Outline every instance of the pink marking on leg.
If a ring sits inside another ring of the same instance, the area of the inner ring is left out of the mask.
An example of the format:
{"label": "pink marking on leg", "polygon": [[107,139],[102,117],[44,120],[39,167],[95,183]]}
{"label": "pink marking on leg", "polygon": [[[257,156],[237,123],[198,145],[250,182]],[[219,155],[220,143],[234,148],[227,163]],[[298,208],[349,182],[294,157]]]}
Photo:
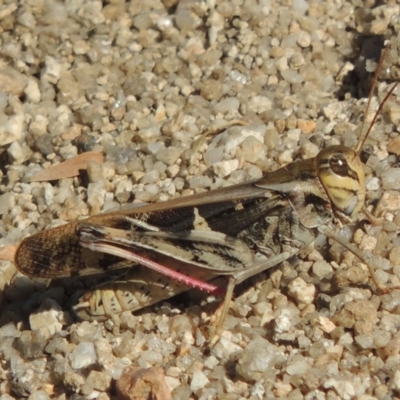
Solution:
{"label": "pink marking on leg", "polygon": [[186,275],[165,266],[145,257],[135,253],[130,250],[122,249],[116,246],[104,243],[83,242],[82,240],[81,245],[91,250],[109,254],[129,260],[137,263],[157,272],[174,280],[189,286],[211,294],[223,297],[225,294],[224,290],[214,285]]}

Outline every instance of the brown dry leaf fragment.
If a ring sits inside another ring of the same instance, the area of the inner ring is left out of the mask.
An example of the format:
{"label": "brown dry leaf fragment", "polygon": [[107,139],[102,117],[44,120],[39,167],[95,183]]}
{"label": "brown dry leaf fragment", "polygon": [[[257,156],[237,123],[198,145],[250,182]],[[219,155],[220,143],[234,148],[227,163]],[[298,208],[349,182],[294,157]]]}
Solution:
{"label": "brown dry leaf fragment", "polygon": [[36,174],[31,177],[30,180],[31,182],[44,181],[49,181],[56,180],[73,177],[79,175],[79,170],[86,169],[88,162],[93,161],[99,164],[102,164],[104,159],[103,154],[99,152],[95,152],[86,152],[78,155],[59,164],[55,165]]}
{"label": "brown dry leaf fragment", "polygon": [[0,260],[7,261],[13,261],[14,259],[15,254],[16,250],[16,246],[12,245],[6,245],[2,247],[0,247]]}
{"label": "brown dry leaf fragment", "polygon": [[143,368],[140,369],[130,366],[125,368],[120,378],[116,384],[116,388],[119,400],[170,400],[171,398],[171,393],[165,380],[164,371],[158,367],[153,367],[145,369]]}

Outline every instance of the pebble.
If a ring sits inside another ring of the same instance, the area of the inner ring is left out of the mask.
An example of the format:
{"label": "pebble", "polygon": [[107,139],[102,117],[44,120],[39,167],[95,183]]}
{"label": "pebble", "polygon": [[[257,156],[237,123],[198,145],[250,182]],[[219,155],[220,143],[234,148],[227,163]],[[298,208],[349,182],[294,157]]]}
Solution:
{"label": "pebble", "polygon": [[79,369],[87,367],[95,363],[96,361],[96,355],[94,346],[92,342],[81,342],[69,355],[71,362],[71,367],[74,369]]}
{"label": "pebble", "polygon": [[94,388],[92,389],[98,390],[103,392],[107,390],[111,382],[111,377],[106,374],[105,373],[93,370],[93,372],[92,370],[87,378],[86,383],[87,384]]}
{"label": "pebble", "polygon": [[[24,117],[21,115],[15,115],[2,122],[4,123],[2,125],[0,128],[0,145],[4,146],[4,145],[16,143],[17,141],[21,140],[25,128],[24,123]],[[22,148],[19,144],[17,148]],[[17,159],[21,161],[21,158]]]}
{"label": "pebble", "polygon": [[22,331],[20,337],[16,338],[14,345],[15,347],[25,359],[38,358],[42,353],[47,343],[49,336],[49,331],[45,332],[44,330],[38,330],[34,331]]}
{"label": "pebble", "polygon": [[213,165],[213,169],[216,175],[220,177],[225,177],[229,175],[238,168],[240,162],[236,159],[232,160],[230,160],[222,161],[218,162]]}
{"label": "pebble", "polygon": [[241,144],[242,155],[246,161],[250,163],[254,163],[259,159],[263,159],[265,156],[265,152],[263,144],[253,136],[248,136]]}
{"label": "pebble", "polygon": [[354,300],[344,305],[343,309],[339,311],[334,318],[334,322],[338,325],[342,326],[346,328],[354,328],[356,333],[363,334],[373,332],[375,326],[378,318],[376,309],[370,301],[359,299],[361,300]]}
{"label": "pebble", "polygon": [[24,162],[31,156],[32,152],[30,148],[28,146],[24,145],[21,146],[18,142],[14,142],[8,147],[7,152],[11,159],[11,160],[17,164],[20,164]]}
{"label": "pebble", "polygon": [[33,393],[29,396],[28,400],[50,400],[50,398],[48,394],[44,390],[40,390]]}
{"label": "pebble", "polygon": [[48,298],[45,302],[43,302],[41,310],[33,314],[31,314],[29,320],[30,328],[34,331],[45,328],[49,331],[50,335],[53,335],[57,332],[61,331],[62,327],[65,322],[64,315],[58,303]]}
{"label": "pebble", "polygon": [[320,279],[321,279],[328,276],[333,272],[333,268],[332,267],[329,263],[324,260],[316,260],[314,264],[313,263],[312,272]]}
{"label": "pebble", "polygon": [[192,391],[196,391],[203,388],[210,382],[209,380],[203,372],[199,370],[195,370],[193,374],[190,385]]}
{"label": "pebble", "polygon": [[275,366],[284,361],[284,355],[278,351],[276,347],[268,341],[260,337],[258,337],[249,342],[244,350],[236,366],[236,371],[240,377],[246,381],[251,381],[255,378],[257,380],[269,373],[272,373]]}
{"label": "pebble", "polygon": [[400,188],[400,171],[396,168],[388,168],[381,176],[382,182],[382,186],[383,190],[399,190]]}
{"label": "pebble", "polygon": [[288,286],[289,291],[288,292],[298,303],[311,304],[315,297],[316,290],[315,286],[311,284],[307,284],[304,280],[298,277],[291,282]]}
{"label": "pebble", "polygon": [[229,357],[237,352],[242,350],[242,348],[238,345],[234,343],[224,336],[221,336],[217,343],[215,345],[212,349],[212,355],[216,357],[218,359],[229,359]]}
{"label": "pebble", "polygon": [[38,83],[36,80],[30,79],[27,84],[24,90],[25,95],[26,95],[28,100],[33,103],[39,103],[41,99],[41,95]]}
{"label": "pebble", "polygon": [[154,400],[171,400],[171,394],[165,380],[164,372],[161,368],[157,367],[145,369],[140,369],[133,367],[126,367],[123,372],[122,376],[117,380],[116,389],[118,396],[121,400],[134,400],[148,397],[149,393]]}
{"label": "pebble", "polygon": [[15,197],[13,193],[9,192],[1,195],[0,196],[0,215],[6,214],[11,209],[15,206]]}
{"label": "pebble", "polygon": [[0,69],[0,83],[2,88],[2,92],[8,94],[12,94],[18,96],[22,95],[26,85],[27,80],[26,76],[22,74],[17,70],[10,66],[4,65]]}

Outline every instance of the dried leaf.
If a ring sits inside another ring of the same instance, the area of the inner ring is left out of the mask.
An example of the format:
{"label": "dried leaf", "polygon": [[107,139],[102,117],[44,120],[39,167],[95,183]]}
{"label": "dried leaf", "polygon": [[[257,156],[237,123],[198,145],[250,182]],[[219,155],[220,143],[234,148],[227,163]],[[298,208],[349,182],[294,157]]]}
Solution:
{"label": "dried leaf", "polygon": [[86,152],[78,155],[59,164],[55,165],[36,174],[31,177],[30,180],[31,182],[44,181],[49,181],[63,179],[73,177],[79,175],[79,170],[86,169],[88,162],[93,161],[99,164],[102,164],[104,159],[103,154],[99,152],[95,152]]}

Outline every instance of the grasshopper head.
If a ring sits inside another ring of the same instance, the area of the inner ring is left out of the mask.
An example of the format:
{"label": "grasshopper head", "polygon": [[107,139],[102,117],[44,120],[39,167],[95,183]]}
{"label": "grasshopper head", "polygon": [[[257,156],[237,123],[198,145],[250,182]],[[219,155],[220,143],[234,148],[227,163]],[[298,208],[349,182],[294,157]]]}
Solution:
{"label": "grasshopper head", "polygon": [[337,209],[346,215],[352,218],[360,211],[363,206],[366,192],[365,185],[365,177],[362,164],[357,152],[350,148],[340,145],[336,145],[327,148],[321,151],[316,157],[317,171],[318,176],[330,199]]}

